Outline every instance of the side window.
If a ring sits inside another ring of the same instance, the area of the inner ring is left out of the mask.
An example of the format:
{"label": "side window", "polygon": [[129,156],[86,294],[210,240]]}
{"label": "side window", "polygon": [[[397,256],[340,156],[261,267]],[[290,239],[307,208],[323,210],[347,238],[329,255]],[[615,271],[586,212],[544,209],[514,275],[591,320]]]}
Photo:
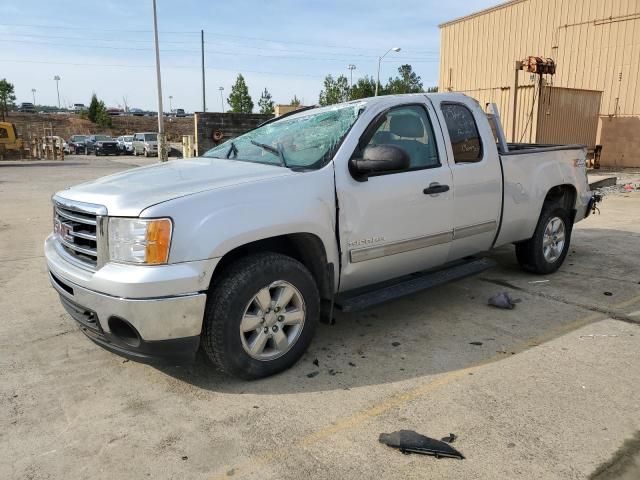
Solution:
{"label": "side window", "polygon": [[442,109],[450,138],[455,162],[458,163],[471,163],[481,161],[483,156],[482,145],[479,132],[474,118],[472,113],[466,106],[459,104],[442,104]]}
{"label": "side window", "polygon": [[373,135],[367,145],[377,145],[390,144],[402,148],[410,155],[410,169],[417,169],[435,167],[440,165],[439,159],[432,126],[424,107],[414,105],[394,108],[388,111],[380,126]]}
{"label": "side window", "polygon": [[0,138],[8,138],[8,132],[6,128],[1,128],[0,126]]}

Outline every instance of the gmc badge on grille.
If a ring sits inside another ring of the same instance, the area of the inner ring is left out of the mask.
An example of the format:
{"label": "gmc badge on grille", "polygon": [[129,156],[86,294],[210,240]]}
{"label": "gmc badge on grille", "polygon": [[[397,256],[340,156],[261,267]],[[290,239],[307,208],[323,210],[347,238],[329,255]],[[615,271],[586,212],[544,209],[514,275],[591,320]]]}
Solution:
{"label": "gmc badge on grille", "polygon": [[72,225],[58,221],[56,220],[55,229],[60,237],[65,241],[73,243],[74,238],[72,234],[74,230]]}

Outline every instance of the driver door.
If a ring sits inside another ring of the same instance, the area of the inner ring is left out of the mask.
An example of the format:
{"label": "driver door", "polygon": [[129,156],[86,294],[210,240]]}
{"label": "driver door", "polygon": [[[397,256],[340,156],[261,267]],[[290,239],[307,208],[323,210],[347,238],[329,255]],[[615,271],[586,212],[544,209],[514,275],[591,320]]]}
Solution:
{"label": "driver door", "polygon": [[[441,133],[435,135],[432,123],[436,117],[432,105],[424,103],[393,106],[374,119],[358,144],[362,146],[390,144],[402,148],[410,155],[409,169],[370,176],[366,181],[356,181],[349,172],[335,177],[339,206],[339,229],[342,257],[340,291],[345,291],[440,265],[446,261],[452,240],[452,217],[453,207],[452,174],[447,162],[444,143]],[[432,194],[433,186],[450,187],[447,191]],[[362,155],[358,148],[353,155]]]}

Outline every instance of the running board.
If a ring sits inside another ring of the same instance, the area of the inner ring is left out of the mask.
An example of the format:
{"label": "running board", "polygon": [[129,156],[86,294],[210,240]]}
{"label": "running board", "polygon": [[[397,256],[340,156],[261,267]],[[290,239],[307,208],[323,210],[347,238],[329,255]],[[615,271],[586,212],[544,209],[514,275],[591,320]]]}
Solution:
{"label": "running board", "polygon": [[496,265],[496,261],[486,258],[477,258],[473,257],[461,263],[457,263],[449,267],[435,271],[424,271],[383,283],[377,284],[365,291],[361,289],[338,295],[335,299],[335,307],[344,312],[353,312],[363,310],[376,305],[412,294],[420,291],[438,286],[482,272]]}

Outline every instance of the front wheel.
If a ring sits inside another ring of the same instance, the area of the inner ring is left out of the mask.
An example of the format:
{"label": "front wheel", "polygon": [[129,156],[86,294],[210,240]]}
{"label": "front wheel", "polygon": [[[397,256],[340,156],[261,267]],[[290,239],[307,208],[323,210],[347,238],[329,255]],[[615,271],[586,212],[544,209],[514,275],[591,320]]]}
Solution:
{"label": "front wheel", "polygon": [[516,244],[516,254],[519,264],[524,270],[540,274],[547,274],[555,272],[563,263],[569,249],[572,225],[569,212],[556,204],[548,204],[544,206],[533,236],[530,240]]}
{"label": "front wheel", "polygon": [[247,256],[231,266],[208,295],[202,335],[202,345],[209,359],[219,368],[226,373],[246,379],[255,379],[269,376],[289,368],[301,357],[311,342],[319,317],[320,303],[318,289],[312,276],[305,266],[293,258],[279,254],[267,252]]}

